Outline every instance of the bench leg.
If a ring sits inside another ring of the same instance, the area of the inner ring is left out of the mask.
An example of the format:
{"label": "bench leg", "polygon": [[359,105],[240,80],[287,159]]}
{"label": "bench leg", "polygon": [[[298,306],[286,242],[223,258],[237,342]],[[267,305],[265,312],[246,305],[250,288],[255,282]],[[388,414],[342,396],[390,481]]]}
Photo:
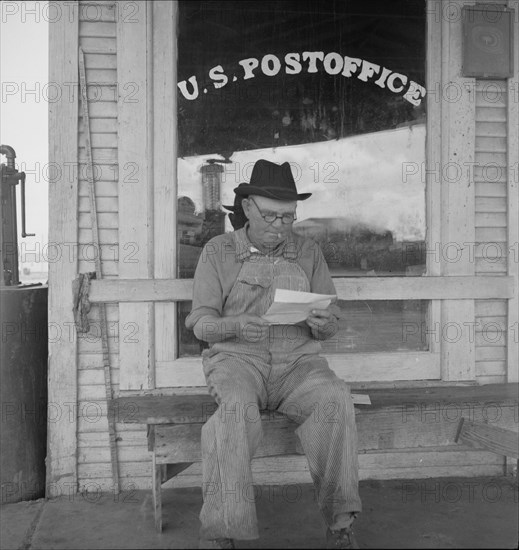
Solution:
{"label": "bench leg", "polygon": [[152,487],[155,527],[158,533],[162,533],[162,510],[161,489],[161,485],[170,479],[188,468],[192,463],[160,464],[157,463],[155,453],[152,454]]}
{"label": "bench leg", "polygon": [[155,453],[153,453],[152,474],[153,505],[154,509],[154,513],[155,527],[158,533],[162,532],[162,512],[161,491],[161,487],[163,476],[164,465],[158,463],[157,465]]}

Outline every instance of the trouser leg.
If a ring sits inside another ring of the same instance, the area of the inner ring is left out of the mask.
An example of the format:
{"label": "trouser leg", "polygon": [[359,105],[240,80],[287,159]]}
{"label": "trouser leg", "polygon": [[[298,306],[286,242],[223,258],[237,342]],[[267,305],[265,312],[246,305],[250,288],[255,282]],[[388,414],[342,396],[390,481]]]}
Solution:
{"label": "trouser leg", "polygon": [[254,489],[250,462],[261,440],[262,430],[259,410],[266,396],[261,375],[249,364],[235,357],[230,357],[203,365],[210,391],[219,405],[218,409],[202,428],[203,505],[200,516],[201,522],[201,536],[206,539],[227,538],[245,540],[258,538],[257,522],[254,498]]}
{"label": "trouser leg", "polygon": [[306,455],[316,492],[317,501],[326,523],[332,530],[350,526],[353,514],[361,511],[361,503],[358,491],[358,471],[357,438],[354,407],[349,388],[345,382],[339,379],[329,367],[326,360],[319,356],[305,356],[296,362],[280,381],[278,410],[285,413],[301,425],[296,431]]}

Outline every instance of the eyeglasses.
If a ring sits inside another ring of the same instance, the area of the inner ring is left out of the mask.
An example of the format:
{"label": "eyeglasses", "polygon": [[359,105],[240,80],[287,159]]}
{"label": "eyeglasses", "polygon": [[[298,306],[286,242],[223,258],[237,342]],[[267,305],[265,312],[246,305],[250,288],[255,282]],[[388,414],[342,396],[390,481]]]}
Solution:
{"label": "eyeglasses", "polygon": [[290,212],[279,214],[272,212],[263,213],[260,209],[257,204],[252,197],[248,197],[255,205],[260,215],[264,220],[267,223],[271,224],[275,222],[279,217],[283,224],[287,224],[291,223],[297,219],[296,212]]}

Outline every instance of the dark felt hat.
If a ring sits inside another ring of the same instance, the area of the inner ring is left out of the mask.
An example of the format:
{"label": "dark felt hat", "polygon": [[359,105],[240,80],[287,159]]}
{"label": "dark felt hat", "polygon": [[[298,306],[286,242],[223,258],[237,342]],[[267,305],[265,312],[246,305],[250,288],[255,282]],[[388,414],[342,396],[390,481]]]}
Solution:
{"label": "dark felt hat", "polygon": [[251,195],[263,196],[271,199],[287,201],[304,200],[310,197],[312,193],[306,193],[298,194],[289,162],[286,162],[280,165],[260,158],[254,165],[249,184],[241,184],[233,190],[237,196],[243,197]]}

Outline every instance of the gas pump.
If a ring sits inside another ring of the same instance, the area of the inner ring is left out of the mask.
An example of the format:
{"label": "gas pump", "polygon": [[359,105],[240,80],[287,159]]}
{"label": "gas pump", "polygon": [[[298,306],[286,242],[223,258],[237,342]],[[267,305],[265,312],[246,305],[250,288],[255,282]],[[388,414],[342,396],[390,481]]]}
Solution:
{"label": "gas pump", "polygon": [[0,164],[0,202],[1,206],[0,245],[2,272],[2,277],[0,281],[0,285],[7,286],[15,286],[20,284],[19,274],[18,257],[17,216],[16,199],[16,187],[19,181],[21,185],[22,238],[36,235],[26,233],[25,220],[25,173],[17,170],[15,166],[16,153],[14,149],[7,145],[0,145],[0,154],[5,155],[7,159],[7,164]]}

